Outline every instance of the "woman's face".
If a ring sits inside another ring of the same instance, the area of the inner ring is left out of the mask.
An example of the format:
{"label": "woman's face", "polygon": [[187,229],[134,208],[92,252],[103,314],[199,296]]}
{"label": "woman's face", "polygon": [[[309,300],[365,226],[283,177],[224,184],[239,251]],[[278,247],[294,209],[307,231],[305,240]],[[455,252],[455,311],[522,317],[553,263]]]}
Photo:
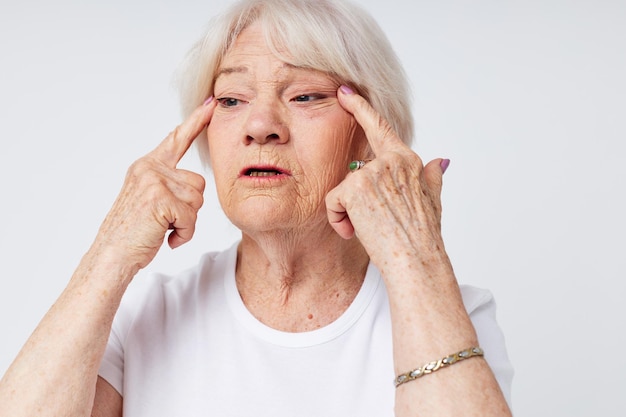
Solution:
{"label": "woman's face", "polygon": [[223,60],[214,84],[214,95],[218,104],[207,130],[210,155],[220,202],[228,218],[244,232],[305,228],[326,223],[325,195],[347,175],[349,161],[364,158],[366,150],[366,139],[353,117],[342,108],[337,99],[338,83],[325,73],[291,66],[278,59],[266,46],[262,32],[256,23],[241,33]]}

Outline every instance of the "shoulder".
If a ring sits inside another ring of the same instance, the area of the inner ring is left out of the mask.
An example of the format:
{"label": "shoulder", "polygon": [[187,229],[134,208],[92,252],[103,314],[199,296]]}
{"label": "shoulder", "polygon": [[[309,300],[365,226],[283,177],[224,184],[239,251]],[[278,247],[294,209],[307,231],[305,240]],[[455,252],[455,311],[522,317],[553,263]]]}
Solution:
{"label": "shoulder", "polygon": [[136,277],[129,287],[123,298],[117,313],[116,320],[129,324],[136,321],[139,316],[144,316],[157,318],[165,314],[181,314],[185,309],[192,308],[199,299],[198,295],[211,292],[211,288],[222,283],[225,275],[232,270],[231,265],[236,257],[236,245],[226,250],[217,252],[210,252],[203,254],[195,265],[174,274],[167,274],[155,272],[147,272]]}

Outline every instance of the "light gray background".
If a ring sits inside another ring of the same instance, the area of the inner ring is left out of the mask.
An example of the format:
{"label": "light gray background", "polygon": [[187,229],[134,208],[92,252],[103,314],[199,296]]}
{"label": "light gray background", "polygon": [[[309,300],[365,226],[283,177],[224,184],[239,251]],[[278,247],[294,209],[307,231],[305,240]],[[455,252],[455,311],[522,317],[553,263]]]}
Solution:
{"label": "light gray background", "polygon": [[[624,153],[626,96],[626,5],[616,0],[435,1],[369,0],[361,2],[374,14],[389,35],[409,73],[416,97],[417,151],[426,159],[449,157],[452,161],[444,186],[444,229],[447,246],[460,281],[491,289],[499,303],[498,315],[516,371],[513,402],[517,416],[617,416],[626,413],[626,388],[624,256]],[[154,147],[180,121],[176,96],[169,82],[176,66],[209,18],[228,1],[82,1],[78,0],[3,2],[0,9],[0,188],[1,192],[0,375],[4,372],[36,324],[61,291],[119,190],[128,164]],[[174,252],[165,246],[149,269],[173,273],[194,263],[200,253],[226,247],[239,236],[226,221],[208,186],[195,240]],[[200,169],[193,153],[182,164],[185,168]]]}

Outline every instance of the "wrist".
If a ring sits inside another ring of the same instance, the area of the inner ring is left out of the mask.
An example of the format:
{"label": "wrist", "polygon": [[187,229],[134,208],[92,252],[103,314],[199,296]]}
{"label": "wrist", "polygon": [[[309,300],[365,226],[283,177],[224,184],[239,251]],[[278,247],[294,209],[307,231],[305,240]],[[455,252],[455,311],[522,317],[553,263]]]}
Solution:
{"label": "wrist", "polygon": [[82,258],[74,274],[73,279],[92,281],[95,284],[110,288],[120,288],[123,292],[141,268],[140,263],[123,250],[115,247],[94,243]]}

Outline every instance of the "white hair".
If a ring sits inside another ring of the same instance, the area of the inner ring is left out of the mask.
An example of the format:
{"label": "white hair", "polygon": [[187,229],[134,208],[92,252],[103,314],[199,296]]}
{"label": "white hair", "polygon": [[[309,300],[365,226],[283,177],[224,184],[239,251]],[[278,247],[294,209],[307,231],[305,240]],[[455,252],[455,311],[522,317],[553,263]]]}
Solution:
{"label": "white hair", "polygon": [[[183,117],[187,117],[198,106],[212,95],[216,75],[222,60],[235,40],[244,29],[254,22],[260,22],[268,47],[282,60],[295,66],[318,70],[331,75],[341,83],[349,86],[367,99],[370,103],[390,124],[404,142],[410,145],[413,137],[413,125],[410,89],[404,70],[390,43],[378,24],[365,10],[355,4],[342,0],[239,0],[224,12],[210,21],[206,32],[188,53],[177,74]],[[209,160],[207,139],[205,130],[196,141],[201,160],[208,166]]]}

